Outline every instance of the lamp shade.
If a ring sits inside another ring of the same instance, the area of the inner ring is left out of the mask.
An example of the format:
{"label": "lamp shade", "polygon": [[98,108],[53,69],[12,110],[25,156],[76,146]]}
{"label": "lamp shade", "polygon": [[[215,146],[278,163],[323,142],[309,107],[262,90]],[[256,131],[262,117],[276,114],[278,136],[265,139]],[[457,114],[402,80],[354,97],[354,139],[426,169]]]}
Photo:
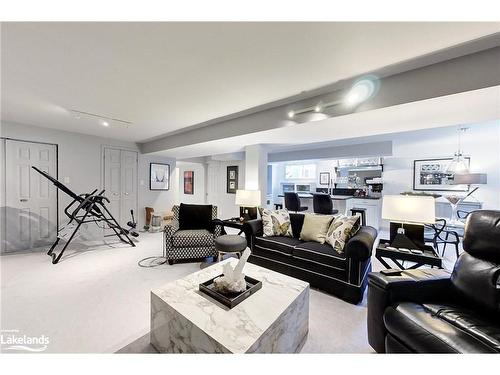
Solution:
{"label": "lamp shade", "polygon": [[487,184],[487,174],[483,173],[458,173],[456,174],[455,174],[453,179],[452,184],[457,185],[470,185]]}
{"label": "lamp shade", "polygon": [[255,207],[260,206],[261,202],[261,194],[260,190],[237,190],[236,192],[235,203],[236,205],[244,207]]}
{"label": "lamp shade", "polygon": [[398,195],[386,195],[383,197],[382,210],[382,218],[385,219],[398,222],[421,223],[435,223],[435,201],[433,197]]}

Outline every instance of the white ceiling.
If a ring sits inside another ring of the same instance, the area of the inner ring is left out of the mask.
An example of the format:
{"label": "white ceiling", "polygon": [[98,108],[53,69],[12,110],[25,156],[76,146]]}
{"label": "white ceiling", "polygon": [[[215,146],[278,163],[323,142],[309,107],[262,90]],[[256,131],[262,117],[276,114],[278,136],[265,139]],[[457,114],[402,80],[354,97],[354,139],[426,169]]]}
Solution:
{"label": "white ceiling", "polygon": [[[1,38],[1,99],[3,120],[138,142],[189,126],[283,98],[407,59],[499,31],[499,23],[2,23]],[[67,109],[76,109],[134,122],[129,129],[115,126],[102,127],[97,120],[74,119]]]}
{"label": "white ceiling", "polygon": [[[268,152],[279,152],[330,146],[335,145],[344,145],[392,139],[390,134],[433,128],[451,126],[459,124],[476,124],[498,119],[500,127],[500,86],[493,87],[450,95],[373,110],[355,113],[312,122],[298,124],[290,121],[289,126],[233,137],[176,148],[154,154],[185,159],[213,155],[239,152],[244,150],[244,145],[260,144],[267,145]],[[328,145],[323,144],[328,141]]]}

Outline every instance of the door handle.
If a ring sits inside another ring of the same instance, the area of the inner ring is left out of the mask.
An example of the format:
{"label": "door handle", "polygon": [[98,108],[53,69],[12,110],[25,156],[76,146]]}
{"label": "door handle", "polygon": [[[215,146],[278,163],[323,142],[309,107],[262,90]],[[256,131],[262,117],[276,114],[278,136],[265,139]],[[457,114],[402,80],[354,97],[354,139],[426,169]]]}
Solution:
{"label": "door handle", "polygon": [[26,202],[30,199],[25,198],[21,198],[20,201],[21,202]]}
{"label": "door handle", "polygon": [[127,192],[125,192],[124,195],[128,196],[130,194]]}
{"label": "door handle", "polygon": [[113,194],[114,196],[118,196],[120,194],[115,192]]}

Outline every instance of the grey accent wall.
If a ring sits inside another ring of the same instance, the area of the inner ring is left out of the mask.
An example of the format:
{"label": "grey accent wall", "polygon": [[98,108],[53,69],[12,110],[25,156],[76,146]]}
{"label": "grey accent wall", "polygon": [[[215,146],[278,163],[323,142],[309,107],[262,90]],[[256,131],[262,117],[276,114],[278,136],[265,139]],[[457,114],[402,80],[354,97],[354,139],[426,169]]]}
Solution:
{"label": "grey accent wall", "polygon": [[275,162],[301,160],[342,158],[361,157],[388,156],[392,156],[392,141],[379,142],[358,144],[312,149],[297,150],[285,152],[269,153],[268,158],[268,162]]}

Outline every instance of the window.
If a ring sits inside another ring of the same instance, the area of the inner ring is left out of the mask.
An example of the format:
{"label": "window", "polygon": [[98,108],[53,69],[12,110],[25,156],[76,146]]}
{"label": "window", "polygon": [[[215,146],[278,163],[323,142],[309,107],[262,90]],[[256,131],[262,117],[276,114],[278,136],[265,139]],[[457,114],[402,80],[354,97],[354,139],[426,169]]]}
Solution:
{"label": "window", "polygon": [[314,180],[316,175],[316,164],[291,164],[285,166],[285,179],[310,179]]}

